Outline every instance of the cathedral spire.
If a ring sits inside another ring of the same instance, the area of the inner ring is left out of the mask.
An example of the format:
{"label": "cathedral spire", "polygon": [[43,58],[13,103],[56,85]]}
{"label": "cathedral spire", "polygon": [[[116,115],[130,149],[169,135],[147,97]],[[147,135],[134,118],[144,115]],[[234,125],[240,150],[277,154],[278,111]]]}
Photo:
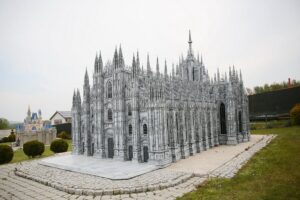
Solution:
{"label": "cathedral spire", "polygon": [[120,68],[124,67],[124,60],[122,52],[121,44],[120,43],[119,50],[119,66]]}
{"label": "cathedral spire", "polygon": [[157,56],[156,69],[157,76],[159,76],[159,61]]}
{"label": "cathedral spire", "polygon": [[172,78],[174,78],[175,77],[174,64],[173,62],[172,67]]}
{"label": "cathedral spire", "polygon": [[73,103],[72,101],[73,108],[76,104],[76,92],[74,88],[73,97]]}
{"label": "cathedral spire", "polygon": [[86,69],[84,81],[84,86],[89,86],[89,79],[88,75],[87,68]]}
{"label": "cathedral spire", "polygon": [[99,52],[98,63],[98,72],[101,73],[103,72],[103,64],[102,59],[101,52]]}
{"label": "cathedral spire", "polygon": [[138,74],[140,71],[140,62],[139,57],[139,53],[137,50],[137,56],[136,60],[137,72]]}
{"label": "cathedral spire", "polygon": [[118,57],[117,46],[115,49],[113,60],[113,65],[114,69],[117,69],[118,67]]}
{"label": "cathedral spire", "polygon": [[149,76],[151,74],[151,70],[149,58],[149,54],[147,54],[147,75]]}
{"label": "cathedral spire", "polygon": [[219,68],[217,70],[217,81],[219,82],[220,81],[220,77]]}
{"label": "cathedral spire", "polygon": [[98,57],[96,52],[96,55],[94,65],[94,73],[98,73]]}
{"label": "cathedral spire", "polygon": [[134,78],[136,75],[136,64],[135,57],[133,54],[132,68],[132,74]]}
{"label": "cathedral spire", "polygon": [[237,78],[235,77],[236,75],[235,66],[233,64],[233,68],[232,73],[233,78]]}
{"label": "cathedral spire", "polygon": [[189,55],[192,55],[193,54],[192,49],[192,41],[191,36],[191,32],[189,29],[189,42],[188,40],[189,48]]}
{"label": "cathedral spire", "polygon": [[167,70],[167,61],[165,59],[165,66],[164,73],[166,79],[168,77]]}

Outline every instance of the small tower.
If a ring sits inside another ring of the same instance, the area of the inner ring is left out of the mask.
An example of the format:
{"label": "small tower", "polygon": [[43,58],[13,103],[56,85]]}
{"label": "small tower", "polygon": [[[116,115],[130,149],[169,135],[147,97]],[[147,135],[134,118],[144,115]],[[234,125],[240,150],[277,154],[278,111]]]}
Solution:
{"label": "small tower", "polygon": [[167,61],[165,59],[165,71],[164,72],[165,80],[169,79],[168,78],[167,65]]}
{"label": "small tower", "polygon": [[189,29],[189,41],[188,39],[189,49],[188,54],[189,56],[193,56],[192,45],[191,32]]}
{"label": "small tower", "polygon": [[73,97],[72,112],[72,133],[73,149],[72,153],[75,155],[78,155],[83,153],[82,145],[81,140],[82,142],[81,129],[81,99],[79,90],[77,88],[77,93],[74,89]]}
{"label": "small tower", "polygon": [[159,76],[159,61],[157,56],[156,69],[156,74],[158,78]]}
{"label": "small tower", "polygon": [[151,73],[151,68],[149,58],[149,54],[147,54],[147,73],[148,77],[151,76],[152,72]]}
{"label": "small tower", "polygon": [[139,53],[137,50],[136,64],[137,74],[140,74],[141,69],[140,68],[140,64]]}
{"label": "small tower", "polygon": [[120,68],[124,68],[125,67],[124,58],[123,57],[121,45],[119,47],[119,66]]}
{"label": "small tower", "polygon": [[115,71],[118,67],[119,60],[118,57],[117,47],[116,46],[113,58],[113,67]]}
{"label": "small tower", "polygon": [[137,69],[135,68],[137,68],[134,54],[133,56],[132,65],[132,75],[133,79],[135,79],[137,74]]}
{"label": "small tower", "polygon": [[84,140],[84,146],[83,144],[84,150],[84,154],[88,156],[92,155],[91,154],[91,141],[90,122],[90,87],[88,73],[86,69],[84,81],[83,94],[82,117],[82,121],[84,128],[83,132]]}

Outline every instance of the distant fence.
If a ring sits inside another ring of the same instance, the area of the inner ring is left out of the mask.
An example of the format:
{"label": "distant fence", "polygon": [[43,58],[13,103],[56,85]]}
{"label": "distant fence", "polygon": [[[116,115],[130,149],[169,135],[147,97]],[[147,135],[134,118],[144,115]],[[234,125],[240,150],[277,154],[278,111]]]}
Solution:
{"label": "distant fence", "polygon": [[57,134],[58,134],[63,131],[68,132],[66,133],[72,134],[71,127],[71,123],[63,123],[65,124],[61,124],[53,125],[53,128],[54,126],[57,130]]}
{"label": "distant fence", "polygon": [[298,87],[294,87],[275,91],[262,93],[260,94],[249,95],[249,108],[250,120],[274,119],[285,118],[289,117],[289,112],[294,105],[298,103],[300,103],[300,86],[296,86]]}

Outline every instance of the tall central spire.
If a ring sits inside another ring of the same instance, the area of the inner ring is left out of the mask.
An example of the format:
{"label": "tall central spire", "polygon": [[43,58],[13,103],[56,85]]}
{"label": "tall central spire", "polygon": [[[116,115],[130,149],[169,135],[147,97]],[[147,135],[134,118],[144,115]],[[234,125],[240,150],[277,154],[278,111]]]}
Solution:
{"label": "tall central spire", "polygon": [[189,46],[189,54],[192,55],[192,41],[191,36],[191,32],[189,29],[189,42],[188,40]]}

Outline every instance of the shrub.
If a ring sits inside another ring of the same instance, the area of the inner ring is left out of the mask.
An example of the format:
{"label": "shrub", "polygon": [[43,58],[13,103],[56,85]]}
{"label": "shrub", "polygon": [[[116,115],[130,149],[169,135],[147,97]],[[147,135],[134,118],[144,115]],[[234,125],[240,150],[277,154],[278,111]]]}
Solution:
{"label": "shrub", "polygon": [[271,122],[270,122],[266,124],[266,128],[269,129],[270,129],[274,128],[274,124]]}
{"label": "shrub", "polygon": [[45,147],[43,143],[36,140],[32,140],[34,141],[29,141],[23,144],[23,150],[25,154],[29,157],[34,157],[40,155],[38,156],[42,155],[45,149]]}
{"label": "shrub", "polygon": [[8,137],[9,142],[15,142],[16,138],[16,135],[13,133],[11,133]]}
{"label": "shrub", "polygon": [[290,116],[292,121],[292,124],[296,125],[300,125],[300,104],[296,104],[291,110],[290,112]]}
{"label": "shrub", "polygon": [[3,137],[0,142],[0,143],[4,143],[9,142],[9,138],[7,137]]}
{"label": "shrub", "polygon": [[256,124],[250,124],[250,130],[256,130],[257,129],[255,125]]}
{"label": "shrub", "polygon": [[14,155],[13,150],[10,146],[3,144],[1,145],[0,146],[0,164],[8,163],[12,160],[13,156]]}
{"label": "shrub", "polygon": [[63,131],[57,135],[58,138],[65,139],[70,139],[70,136],[67,132]]}
{"label": "shrub", "polygon": [[289,120],[284,123],[284,127],[290,127],[292,124],[290,120]]}
{"label": "shrub", "polygon": [[50,146],[50,150],[54,152],[55,153],[57,153],[66,152],[68,148],[68,144],[65,140],[61,139],[57,139],[53,141]]}

